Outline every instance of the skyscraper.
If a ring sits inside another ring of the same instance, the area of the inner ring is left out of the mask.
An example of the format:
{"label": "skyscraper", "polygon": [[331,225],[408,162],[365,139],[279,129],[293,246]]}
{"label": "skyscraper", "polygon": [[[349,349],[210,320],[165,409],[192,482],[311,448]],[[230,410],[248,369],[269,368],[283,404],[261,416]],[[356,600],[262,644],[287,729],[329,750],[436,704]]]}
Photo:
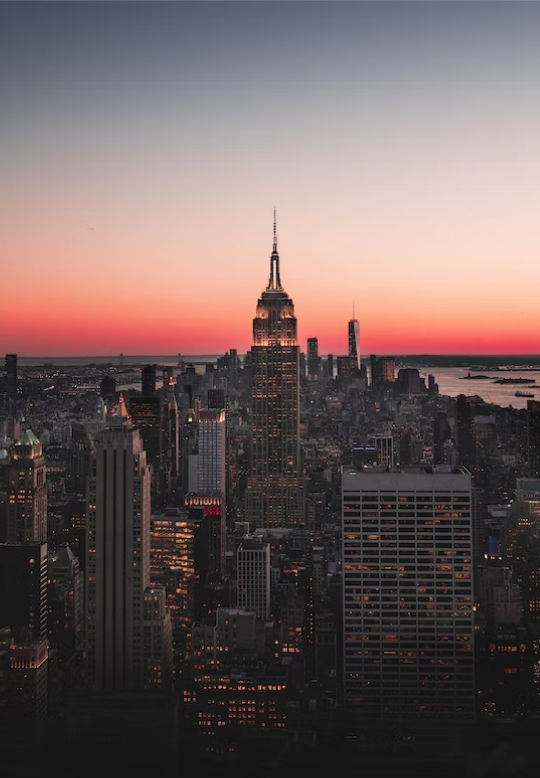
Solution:
{"label": "skyscraper", "polygon": [[155,396],[156,390],[156,376],[157,366],[154,364],[149,364],[141,369],[141,393],[143,397],[151,397]]}
{"label": "skyscraper", "polygon": [[[459,461],[460,464],[470,469],[474,468],[476,459],[475,452],[475,447],[472,426],[472,415],[470,403],[465,395],[461,394],[456,397],[456,418],[457,442]],[[530,418],[528,408],[528,419]],[[540,402],[538,406],[540,409]]]}
{"label": "skyscraper", "polygon": [[16,444],[11,447],[9,461],[4,467],[8,470],[4,471],[2,480],[4,484],[0,489],[5,490],[5,499],[0,499],[0,509],[5,515],[0,517],[0,525],[5,528],[7,542],[38,542],[47,540],[47,506],[46,461],[43,455],[41,443],[31,430],[25,430]]}
{"label": "skyscraper", "polygon": [[371,385],[373,386],[386,384],[390,382],[395,382],[395,358],[390,356],[383,356],[378,359],[375,355],[370,355],[371,373]]}
{"label": "skyscraper", "polygon": [[34,543],[10,543],[0,544],[0,627],[10,627],[18,642],[36,641],[40,642],[47,639],[47,545],[44,541]]}
{"label": "skyscraper", "polygon": [[355,361],[355,365],[358,371],[360,368],[360,329],[358,320],[355,317],[353,307],[353,317],[348,324],[348,348],[349,357]]}
{"label": "skyscraper", "polygon": [[5,358],[5,369],[6,391],[8,398],[15,399],[17,392],[18,383],[17,368],[17,354],[7,354]]}
{"label": "skyscraper", "polygon": [[[130,691],[141,689],[147,676],[145,658],[154,656],[146,644],[143,633],[145,592],[150,583],[150,503],[151,471],[147,464],[139,431],[126,426],[108,429],[97,436],[93,472],[89,480],[88,499],[88,522],[86,568],[86,637],[89,678],[97,691]],[[167,639],[168,622],[164,619],[162,641]]]}
{"label": "skyscraper", "polygon": [[246,518],[254,526],[288,526],[304,521],[303,491],[300,486],[299,401],[299,349],[297,341],[297,325],[293,303],[281,286],[275,216],[274,214],[274,236],[268,285],[258,301],[256,315],[253,321],[253,346],[251,350],[252,398],[251,472],[246,491]]}
{"label": "skyscraper", "polygon": [[417,467],[396,469],[372,468],[359,471],[345,470],[342,477],[343,513],[344,623],[344,663],[345,703],[351,713],[378,725],[430,717],[459,718],[474,715],[474,645],[472,559],[471,477],[467,470],[443,465],[437,468]]}
{"label": "skyscraper", "polygon": [[198,474],[197,494],[215,494],[220,493],[225,496],[226,484],[226,421],[224,409],[205,409],[200,411],[199,423]]}
{"label": "skyscraper", "polygon": [[318,351],[318,338],[308,338],[307,357],[307,361],[308,381],[316,381],[320,379],[321,366],[321,362]]}
{"label": "skyscraper", "polygon": [[147,462],[152,468],[152,504],[155,509],[161,508],[165,501],[166,488],[163,463],[164,457],[164,439],[166,430],[165,407],[162,397],[157,395],[144,397],[133,397],[130,401],[130,411],[133,427],[139,430],[147,458]]}
{"label": "skyscraper", "polygon": [[540,402],[536,400],[527,400],[527,429],[528,451],[528,471],[529,477],[536,477],[540,476]]}
{"label": "skyscraper", "polygon": [[7,737],[6,726],[8,721],[24,721],[27,726],[32,722],[43,720],[47,716],[48,696],[48,656],[49,650],[47,616],[47,542],[42,542],[0,543],[0,631],[9,630],[13,638],[9,650],[9,668],[7,676],[7,697],[5,709],[9,719],[2,719],[2,733]]}
{"label": "skyscraper", "polygon": [[268,620],[270,616],[270,546],[258,538],[246,537],[239,548],[237,557],[238,567],[238,607],[254,612],[257,618]]}

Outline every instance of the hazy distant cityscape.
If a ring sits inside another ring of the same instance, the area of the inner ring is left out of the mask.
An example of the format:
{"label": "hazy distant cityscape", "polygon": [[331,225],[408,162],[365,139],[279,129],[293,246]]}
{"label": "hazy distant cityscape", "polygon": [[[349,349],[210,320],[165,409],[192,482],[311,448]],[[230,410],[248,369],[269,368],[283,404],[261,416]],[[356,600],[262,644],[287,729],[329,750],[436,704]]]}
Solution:
{"label": "hazy distant cityscape", "polygon": [[[11,764],[37,770],[45,744],[61,740],[71,758],[82,750],[97,768],[101,755],[90,756],[92,743],[108,748],[112,737],[119,764],[176,771],[187,757],[209,767],[296,771],[300,765],[360,759],[390,769],[394,762],[447,775],[469,763],[477,750],[493,748],[511,723],[520,737],[540,717],[540,540],[540,400],[534,399],[540,361],[471,358],[429,367],[413,357],[360,356],[361,328],[356,317],[344,323],[344,354],[320,356],[317,337],[309,337],[305,351],[298,344],[294,306],[282,284],[275,222],[268,284],[256,304],[251,351],[209,356],[26,359],[6,354],[0,421],[0,709]],[[520,745],[519,758],[528,765],[536,759]]]}
{"label": "hazy distant cityscape", "polygon": [[0,275],[0,778],[83,778],[86,774],[138,778],[353,775],[481,778],[540,775],[540,343],[538,228],[540,4],[507,2],[163,2],[81,3],[0,1],[1,270]]}

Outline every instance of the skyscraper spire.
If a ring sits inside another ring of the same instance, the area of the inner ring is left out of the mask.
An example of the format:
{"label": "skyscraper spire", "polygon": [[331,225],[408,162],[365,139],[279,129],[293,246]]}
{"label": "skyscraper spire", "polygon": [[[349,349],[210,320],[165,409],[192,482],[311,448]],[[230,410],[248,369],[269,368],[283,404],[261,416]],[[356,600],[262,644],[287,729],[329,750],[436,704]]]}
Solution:
{"label": "skyscraper spire", "polygon": [[271,257],[270,277],[267,289],[269,290],[282,291],[282,289],[279,272],[279,255],[277,249],[277,232],[276,213],[276,209],[274,206],[274,217],[273,240],[273,247]]}
{"label": "skyscraper spire", "polygon": [[258,301],[253,326],[253,345],[251,351],[251,378],[252,400],[251,472],[247,483],[245,509],[246,520],[254,527],[287,527],[303,523],[305,518],[303,482],[303,472],[300,455],[299,348],[297,334],[297,324],[293,302],[287,295],[280,282],[276,211],[274,209],[273,242],[269,282]]}

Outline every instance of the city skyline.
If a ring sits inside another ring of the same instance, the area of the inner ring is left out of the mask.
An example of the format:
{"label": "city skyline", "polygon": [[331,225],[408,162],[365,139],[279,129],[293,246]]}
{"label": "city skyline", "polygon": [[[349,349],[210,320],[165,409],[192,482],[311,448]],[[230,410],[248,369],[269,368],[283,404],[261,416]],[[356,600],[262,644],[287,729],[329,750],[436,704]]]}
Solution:
{"label": "city skyline", "polygon": [[2,148],[0,154],[6,185],[0,195],[0,221],[4,255],[0,352],[28,356],[72,356],[118,354],[203,354],[249,350],[253,300],[265,276],[273,206],[277,207],[281,254],[287,266],[287,288],[295,302],[302,350],[310,336],[318,338],[320,353],[347,354],[347,325],[355,301],[364,354],[534,354],[540,351],[535,334],[540,324],[535,292],[540,282],[535,222],[538,198],[540,112],[535,102],[540,10],[536,4],[398,3],[6,3],[0,4],[0,66],[7,77],[0,83]]}

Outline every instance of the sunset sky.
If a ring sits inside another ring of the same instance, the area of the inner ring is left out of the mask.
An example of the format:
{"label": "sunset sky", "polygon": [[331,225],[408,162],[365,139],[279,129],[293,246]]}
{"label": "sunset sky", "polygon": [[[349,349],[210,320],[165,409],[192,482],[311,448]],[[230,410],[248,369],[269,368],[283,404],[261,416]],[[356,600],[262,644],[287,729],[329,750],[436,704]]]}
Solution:
{"label": "sunset sky", "polygon": [[295,304],[302,348],[308,337],[318,337],[320,352],[345,353],[353,300],[361,327],[361,353],[540,353],[540,3],[398,2],[0,2],[0,352],[23,355],[206,354],[249,349],[255,304],[268,279],[273,210],[277,206],[281,280]]}

